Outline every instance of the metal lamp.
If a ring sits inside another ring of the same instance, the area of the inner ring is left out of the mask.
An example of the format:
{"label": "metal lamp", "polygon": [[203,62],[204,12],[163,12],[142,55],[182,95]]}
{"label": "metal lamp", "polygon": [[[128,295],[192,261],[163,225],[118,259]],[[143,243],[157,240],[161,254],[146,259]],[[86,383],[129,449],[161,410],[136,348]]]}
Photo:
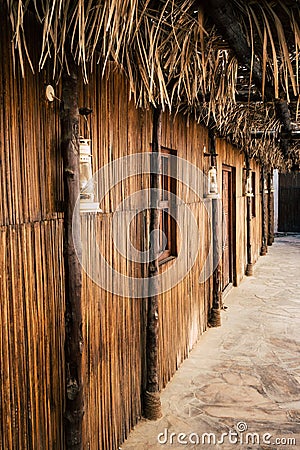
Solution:
{"label": "metal lamp", "polygon": [[245,194],[246,197],[254,197],[253,191],[252,190],[252,186],[251,173],[250,171],[246,179]]}
{"label": "metal lamp", "polygon": [[219,198],[218,190],[217,177],[217,171],[215,166],[211,166],[208,172],[208,192],[207,197],[210,198]]}
{"label": "metal lamp", "polygon": [[91,143],[91,139],[80,138],[80,210],[83,212],[101,212],[101,209],[99,207],[99,203],[95,202],[94,201],[95,194],[94,189],[94,184],[92,172],[92,164]]}

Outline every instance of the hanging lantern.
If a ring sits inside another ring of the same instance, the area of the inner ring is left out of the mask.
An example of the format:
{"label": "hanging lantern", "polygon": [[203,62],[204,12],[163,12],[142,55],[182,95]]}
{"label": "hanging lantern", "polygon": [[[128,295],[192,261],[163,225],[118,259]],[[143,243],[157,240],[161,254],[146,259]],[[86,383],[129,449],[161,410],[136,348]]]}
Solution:
{"label": "hanging lantern", "polygon": [[80,138],[80,207],[81,211],[86,212],[97,212],[101,211],[99,208],[99,203],[94,202],[95,193],[94,192],[94,184],[92,170],[91,139]]}
{"label": "hanging lantern", "polygon": [[219,198],[218,192],[217,175],[217,171],[215,166],[211,166],[208,172],[208,192],[207,197],[210,198]]}

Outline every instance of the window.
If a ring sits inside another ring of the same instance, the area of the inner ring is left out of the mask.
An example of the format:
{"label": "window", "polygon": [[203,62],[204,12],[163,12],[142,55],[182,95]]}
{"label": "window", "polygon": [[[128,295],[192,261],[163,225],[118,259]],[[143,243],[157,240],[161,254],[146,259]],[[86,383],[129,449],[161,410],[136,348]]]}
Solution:
{"label": "window", "polygon": [[176,233],[176,221],[174,217],[176,217],[176,203],[175,199],[176,191],[176,177],[171,177],[171,169],[174,176],[176,173],[176,168],[171,166],[176,164],[176,160],[170,157],[172,155],[176,156],[177,151],[163,147],[161,149],[161,166],[162,170],[161,181],[161,187],[162,193],[160,203],[161,212],[160,223],[160,228],[161,234],[159,263],[161,263],[170,258],[177,256]]}
{"label": "window", "polygon": [[253,196],[252,198],[251,211],[252,217],[256,217],[256,174],[253,170],[251,173],[251,183]]}

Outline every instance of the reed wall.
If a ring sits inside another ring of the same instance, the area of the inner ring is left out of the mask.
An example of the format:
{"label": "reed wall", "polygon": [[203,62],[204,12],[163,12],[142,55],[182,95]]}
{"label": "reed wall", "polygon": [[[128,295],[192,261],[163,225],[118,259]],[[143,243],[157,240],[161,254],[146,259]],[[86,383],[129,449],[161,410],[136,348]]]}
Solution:
{"label": "reed wall", "polygon": [[[0,218],[1,240],[0,265],[0,331],[0,402],[0,449],[63,449],[64,371],[64,298],[63,249],[63,220],[61,210],[62,194],[62,166],[59,148],[59,105],[45,102],[45,85],[49,75],[47,71],[34,76],[27,64],[23,78],[17,63],[13,65],[10,31],[7,14],[3,12],[0,19]],[[34,54],[38,53],[39,40],[33,26],[30,44]]]}
{"label": "reed wall", "polygon": [[[87,277],[84,290],[85,338],[87,351],[85,355],[86,375],[85,395],[87,412],[99,411],[99,415],[87,413],[84,419],[86,442],[92,448],[108,448],[109,442],[113,442],[113,446],[120,444],[142,413],[141,396],[145,375],[145,340],[147,303],[145,299],[123,298],[104,290]],[[160,386],[164,387],[200,336],[207,328],[209,310],[212,305],[212,280],[210,276],[202,283],[198,280],[211,243],[211,224],[210,220],[211,200],[203,198],[204,186],[200,188],[201,194],[200,199],[181,183],[178,183],[177,194],[191,210],[201,231],[200,236],[199,252],[193,268],[180,283],[160,296],[159,311],[160,322],[159,335]],[[121,157],[151,150],[152,110],[144,111],[136,110],[129,98],[130,94],[124,76],[111,65],[108,76],[101,80],[101,67],[97,68],[90,83],[81,90],[81,105],[91,107],[94,111],[89,120],[93,145],[94,170],[98,169]],[[114,214],[125,215],[131,212],[125,209],[116,213],[119,203],[132,193],[149,186],[149,177],[145,175],[125,179],[108,193],[101,203],[102,213],[97,216],[89,215],[82,218],[83,227],[89,227],[90,236],[97,236],[97,249],[114,269],[130,276],[142,276],[147,273],[145,267],[133,263],[119,255],[114,246],[111,230]],[[204,155],[204,146],[208,148],[208,129],[179,114],[174,117],[165,110],[162,120],[162,145],[177,151],[177,155],[195,165],[204,173],[208,172],[210,161]],[[217,140],[217,148],[219,169],[224,163],[235,168],[236,223],[234,236],[236,249],[236,283],[240,282],[244,274],[246,265],[246,199],[243,193],[243,183],[244,154],[223,140]],[[134,222],[133,243],[142,250],[147,248],[149,232],[147,219]],[[252,220],[254,261],[257,259],[261,239],[259,189],[257,189],[257,216]],[[88,261],[96,261],[93,238],[87,253]],[[175,261],[171,261],[161,266],[160,271],[166,271]],[[259,166],[252,164],[257,174],[255,179],[259,182]],[[189,224],[187,219],[183,233],[189,233]],[[83,122],[81,130],[88,132]],[[103,277],[110,277],[109,273],[103,273]],[[192,174],[186,173],[187,181]],[[107,424],[103,434],[103,423]]]}
{"label": "reed wall", "polygon": [[[11,48],[11,38],[6,16],[2,14],[0,32],[0,199],[1,250],[0,255],[1,322],[0,341],[1,369],[0,373],[1,417],[0,447],[7,449],[63,449],[64,373],[64,307],[62,158],[60,152],[59,102],[48,103],[45,98],[45,88],[51,79],[51,66],[34,76],[27,64],[24,79],[17,63],[14,71]],[[107,291],[84,273],[82,294],[84,344],[83,349],[85,410],[83,429],[84,448],[109,450],[118,448],[142,414],[141,394],[145,383],[145,341],[147,302],[145,298],[123,297]],[[183,201],[179,209],[187,206],[192,212],[200,229],[199,250],[194,266],[180,283],[160,296],[159,311],[159,371],[161,389],[165,386],[202,333],[206,330],[212,299],[212,280],[208,272],[206,281],[200,282],[199,277],[208,254],[211,240],[211,200],[200,198],[179,182],[178,195]],[[80,84],[79,106],[89,106],[94,110],[87,123],[82,119],[80,125],[81,134],[92,133],[94,171],[123,156],[151,150],[152,119],[151,110],[137,110],[130,99],[128,83],[122,73],[110,63],[102,79],[101,66],[95,68],[88,85]],[[113,246],[112,221],[115,216],[121,221],[130,211],[125,208],[117,212],[118,204],[131,193],[149,187],[149,175],[137,175],[121,182],[109,191],[101,203],[102,213],[82,215],[82,230],[89,239],[84,257],[85,266],[105,280],[111,273],[102,269],[97,258],[99,251],[114,269],[128,276],[126,288],[131,289],[130,277],[144,277],[148,268],[119,255]],[[175,117],[164,111],[162,123],[162,145],[176,150],[178,155],[207,173],[210,159],[205,157],[203,149],[208,147],[208,133],[206,128],[179,114]],[[223,162],[236,168],[236,207],[238,211],[235,236],[236,244],[236,278],[238,283],[244,274],[246,261],[245,198],[242,194],[243,154],[224,141],[218,140],[217,147],[219,168]],[[130,231],[134,243],[141,251],[147,248],[149,237],[149,221],[146,213],[138,215]],[[254,258],[257,258],[261,237],[259,189],[257,189],[257,214],[253,222]],[[31,32],[29,44],[33,54],[38,54],[40,42],[35,24],[29,22]],[[174,261],[161,266],[161,271],[167,271]],[[189,234],[188,217],[182,233]],[[259,183],[259,167],[253,164]],[[59,98],[60,90],[59,84],[55,89]]]}

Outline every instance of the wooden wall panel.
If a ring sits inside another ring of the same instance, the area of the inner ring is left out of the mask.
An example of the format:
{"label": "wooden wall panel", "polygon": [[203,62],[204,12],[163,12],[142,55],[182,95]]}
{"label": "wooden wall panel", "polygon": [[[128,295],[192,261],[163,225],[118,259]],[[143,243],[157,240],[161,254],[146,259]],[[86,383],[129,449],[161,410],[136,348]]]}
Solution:
{"label": "wooden wall panel", "polygon": [[58,449],[63,448],[63,438],[62,427],[63,419],[64,379],[63,352],[64,333],[63,329],[64,307],[63,266],[61,251],[62,245],[62,221],[46,221],[42,223],[25,224],[1,228],[0,280],[1,298],[0,310],[1,330],[0,346],[1,358],[0,384],[1,396],[1,448],[9,449]]}
{"label": "wooden wall panel", "polygon": [[[87,274],[84,278],[83,293],[83,311],[85,351],[83,355],[85,412],[83,425],[84,435],[84,448],[99,449],[114,449],[118,447],[141,416],[141,395],[145,352],[146,300],[118,296],[100,287]],[[115,71],[101,79],[101,68],[97,66],[95,76],[89,85],[83,86],[80,95],[80,105],[89,106],[94,110],[89,120],[92,137],[94,171],[121,157],[143,151],[150,151],[151,133],[151,112],[137,111],[133,104],[128,102],[128,90],[126,81],[120,73]],[[82,226],[88,236],[96,236],[98,248],[113,269],[128,276],[141,276],[143,267],[121,257],[114,248],[112,237],[112,219],[117,207],[128,195],[149,185],[148,176],[138,176],[126,179],[111,189],[100,205],[104,214],[82,216]],[[93,249],[95,244],[92,238],[88,238],[88,247],[86,255],[88,268],[92,263],[95,273],[100,270],[98,257],[94,256]],[[138,248],[143,249],[145,237],[140,218],[134,224],[132,231]],[[128,212],[123,210],[117,213],[117,220],[122,220]],[[111,276],[110,272],[102,271],[101,276],[102,281]],[[86,131],[81,120],[81,132]]]}
{"label": "wooden wall panel", "polygon": [[[0,289],[1,293],[0,316],[1,323],[0,340],[0,382],[1,400],[0,423],[0,447],[8,450],[17,449],[63,449],[64,371],[64,280],[62,254],[63,250],[63,226],[61,208],[63,190],[62,185],[62,166],[59,148],[59,104],[55,102],[51,104],[45,100],[45,88],[49,78],[49,70],[33,75],[26,61],[23,79],[19,64],[13,65],[11,44],[12,38],[7,15],[4,11],[0,18],[0,222],[1,243],[0,264]],[[37,26],[29,18],[25,25],[31,29],[29,44],[35,59],[38,53],[39,41]]]}
{"label": "wooden wall panel", "polygon": [[[18,61],[15,66],[15,76],[12,54],[10,30],[7,15],[2,13],[0,32],[0,144],[1,154],[0,177],[0,194],[1,198],[0,217],[0,225],[9,224],[15,224],[41,220],[61,216],[63,195],[62,178],[62,161],[59,145],[60,128],[59,123],[59,102],[48,103],[45,96],[46,85],[51,81],[50,67],[42,72],[34,75],[25,60],[25,71],[23,79]],[[33,59],[37,58],[40,39],[37,27],[30,17],[25,25],[31,27],[31,34],[28,40],[28,44],[32,51]],[[59,85],[54,88],[59,97]]]}
{"label": "wooden wall panel", "polygon": [[[85,446],[95,449],[117,448],[141,414],[141,391],[144,384],[145,360],[146,300],[130,298],[121,298],[98,287],[87,277],[84,282],[84,315],[86,352],[83,357],[86,370],[85,398],[86,402],[86,413],[84,417]],[[199,274],[208,251],[209,223],[202,199],[197,198],[181,185],[178,194],[192,210],[202,230],[199,256],[193,268],[183,282],[160,297],[160,386],[165,386],[197,340],[206,329],[211,299],[211,281],[209,277],[206,283],[199,284]],[[94,170],[122,156],[149,151],[152,137],[152,111],[137,111],[133,104],[128,102],[129,92],[122,74],[115,70],[101,81],[99,73],[101,69],[97,67],[95,77],[89,85],[83,87],[80,97],[80,104],[91,107],[94,112],[89,118],[93,140]],[[97,226],[99,234],[99,249],[115,269],[127,275],[144,273],[144,269],[119,256],[114,248],[111,236],[111,220],[118,204],[131,193],[149,186],[149,176],[145,175],[125,180],[109,192],[101,205],[104,213],[97,216],[86,216],[82,217],[83,227],[90,230]],[[162,134],[162,145],[177,150],[179,156],[202,168],[205,164],[202,145],[207,144],[207,130],[193,122],[189,123],[181,116],[173,117],[166,111],[163,115]],[[140,229],[141,222],[136,222],[133,243],[143,250],[147,244],[147,218],[146,214],[146,229]],[[92,258],[91,247],[87,252],[88,258]],[[187,222],[185,233],[190,232]]]}
{"label": "wooden wall panel", "polygon": [[[1,252],[0,257],[1,295],[0,316],[2,324],[0,333],[1,371],[1,421],[0,446],[9,449],[63,449],[64,371],[63,341],[64,326],[63,221],[61,210],[63,197],[62,164],[59,146],[59,102],[49,103],[45,100],[45,86],[50,80],[49,69],[33,77],[27,65],[23,80],[18,66],[14,78],[8,27],[3,15],[0,30],[0,138],[1,154],[0,177],[0,198]],[[146,300],[118,296],[100,287],[84,273],[82,291],[84,344],[83,348],[85,413],[83,427],[85,448],[106,450],[117,449],[142,414],[141,394],[145,381],[145,358]],[[188,207],[192,211],[200,230],[199,253],[192,269],[180,283],[160,296],[159,374],[161,387],[165,386],[202,333],[206,330],[209,311],[212,305],[212,282],[208,265],[206,282],[198,281],[211,242],[211,200],[200,198],[179,182],[178,195],[185,202],[180,208]],[[92,140],[94,171],[123,156],[150,151],[152,135],[152,111],[138,111],[129,99],[128,83],[122,73],[109,63],[105,76],[101,78],[102,67],[97,66],[88,85],[81,84],[79,105],[91,107],[93,112],[89,119]],[[110,191],[101,204],[104,213],[82,215],[82,228],[90,238],[84,262],[96,272],[100,272],[99,260],[94,252],[99,250],[113,268],[129,276],[142,276],[147,273],[147,268],[118,255],[112,241],[111,228],[113,216],[119,203],[135,191],[149,187],[149,175],[137,175],[120,183]],[[181,115],[171,116],[166,110],[162,122],[162,145],[177,150],[178,156],[185,159],[207,174],[210,162],[203,154],[204,146],[208,149],[208,130]],[[224,141],[218,140],[218,165],[220,178],[222,162],[236,168],[236,207],[239,212],[236,227],[236,262],[238,283],[243,276],[246,262],[245,225],[245,199],[242,194],[243,155]],[[131,233],[137,247],[142,250],[148,245],[149,216],[145,212],[134,222]],[[259,214],[252,223],[256,255],[261,230]],[[30,47],[37,50],[39,44],[36,33],[32,32]],[[88,128],[82,118],[79,131],[84,135]],[[131,212],[125,209],[117,214],[118,221]],[[101,280],[111,276],[110,271],[101,271]],[[167,271],[173,261],[161,266],[161,271]],[[188,218],[183,233],[189,234]],[[187,185],[191,180],[192,172],[187,172]],[[205,190],[205,183],[198,190]]]}
{"label": "wooden wall panel", "polygon": [[[101,288],[85,275],[83,289],[84,333],[85,351],[83,355],[83,360],[85,369],[84,378],[85,415],[84,420],[84,448],[99,449],[117,448],[126,437],[141,415],[142,364],[144,351],[144,334],[143,323],[141,319],[144,300],[139,299],[119,297]],[[97,217],[86,215],[82,217],[82,226],[89,236],[95,233],[99,251],[106,257],[109,264],[120,272],[119,261],[114,257],[111,248],[111,216]],[[125,265],[122,270],[131,274]],[[88,256],[92,262],[92,252]],[[98,262],[97,257],[94,268]]]}
{"label": "wooden wall panel", "polygon": [[[144,384],[146,311],[145,301],[119,297],[96,286],[91,279],[86,278],[84,290],[85,338],[87,350],[84,356],[86,371],[85,397],[87,402],[84,423],[86,444],[93,448],[112,448],[120,444],[141,414],[140,394]],[[209,272],[206,283],[199,283],[199,276],[208,252],[211,236],[211,227],[205,207],[211,211],[211,200],[198,198],[179,182],[178,195],[193,212],[200,229],[200,251],[193,268],[180,283],[160,296],[159,314],[160,318],[159,358],[160,364],[160,386],[164,387],[200,336],[207,328],[208,315],[212,300],[212,282]],[[110,66],[110,76],[100,80],[100,68],[96,68],[95,76],[89,85],[83,86],[80,99],[81,105],[91,107],[94,111],[89,119],[93,137],[94,171],[120,157],[150,150],[152,118],[151,110],[140,112],[129,101],[128,88],[121,73]],[[129,275],[138,271],[141,275],[144,269],[119,256],[114,247],[110,233],[111,221],[118,204],[129,195],[149,185],[149,176],[137,176],[123,181],[108,193],[101,206],[105,214],[83,218],[84,226],[99,227],[101,253],[106,256],[115,269]],[[194,164],[207,175],[210,159],[204,157],[204,146],[208,149],[208,133],[205,128],[179,115],[174,117],[165,111],[162,120],[162,145],[177,150],[179,156]],[[244,274],[246,264],[245,201],[242,190],[242,176],[245,158],[238,150],[224,141],[218,139],[218,167],[225,163],[235,168],[235,193],[237,216],[235,240],[236,244],[236,282],[240,281]],[[133,242],[141,248],[145,248],[147,241],[147,227],[141,230],[136,222]],[[255,260],[258,251],[260,234],[255,225],[260,221],[259,214],[253,223],[255,244]],[[172,261],[160,267],[164,272],[172,265]],[[129,346],[123,342],[131,342],[133,332],[135,345]],[[128,369],[127,362],[136,367],[134,371]],[[185,233],[189,233],[189,224],[186,223]],[[133,329],[133,322],[137,323],[137,328]],[[124,386],[129,387],[124,395]],[[128,330],[124,334],[123,325]],[[102,273],[104,278],[110,274]]]}

